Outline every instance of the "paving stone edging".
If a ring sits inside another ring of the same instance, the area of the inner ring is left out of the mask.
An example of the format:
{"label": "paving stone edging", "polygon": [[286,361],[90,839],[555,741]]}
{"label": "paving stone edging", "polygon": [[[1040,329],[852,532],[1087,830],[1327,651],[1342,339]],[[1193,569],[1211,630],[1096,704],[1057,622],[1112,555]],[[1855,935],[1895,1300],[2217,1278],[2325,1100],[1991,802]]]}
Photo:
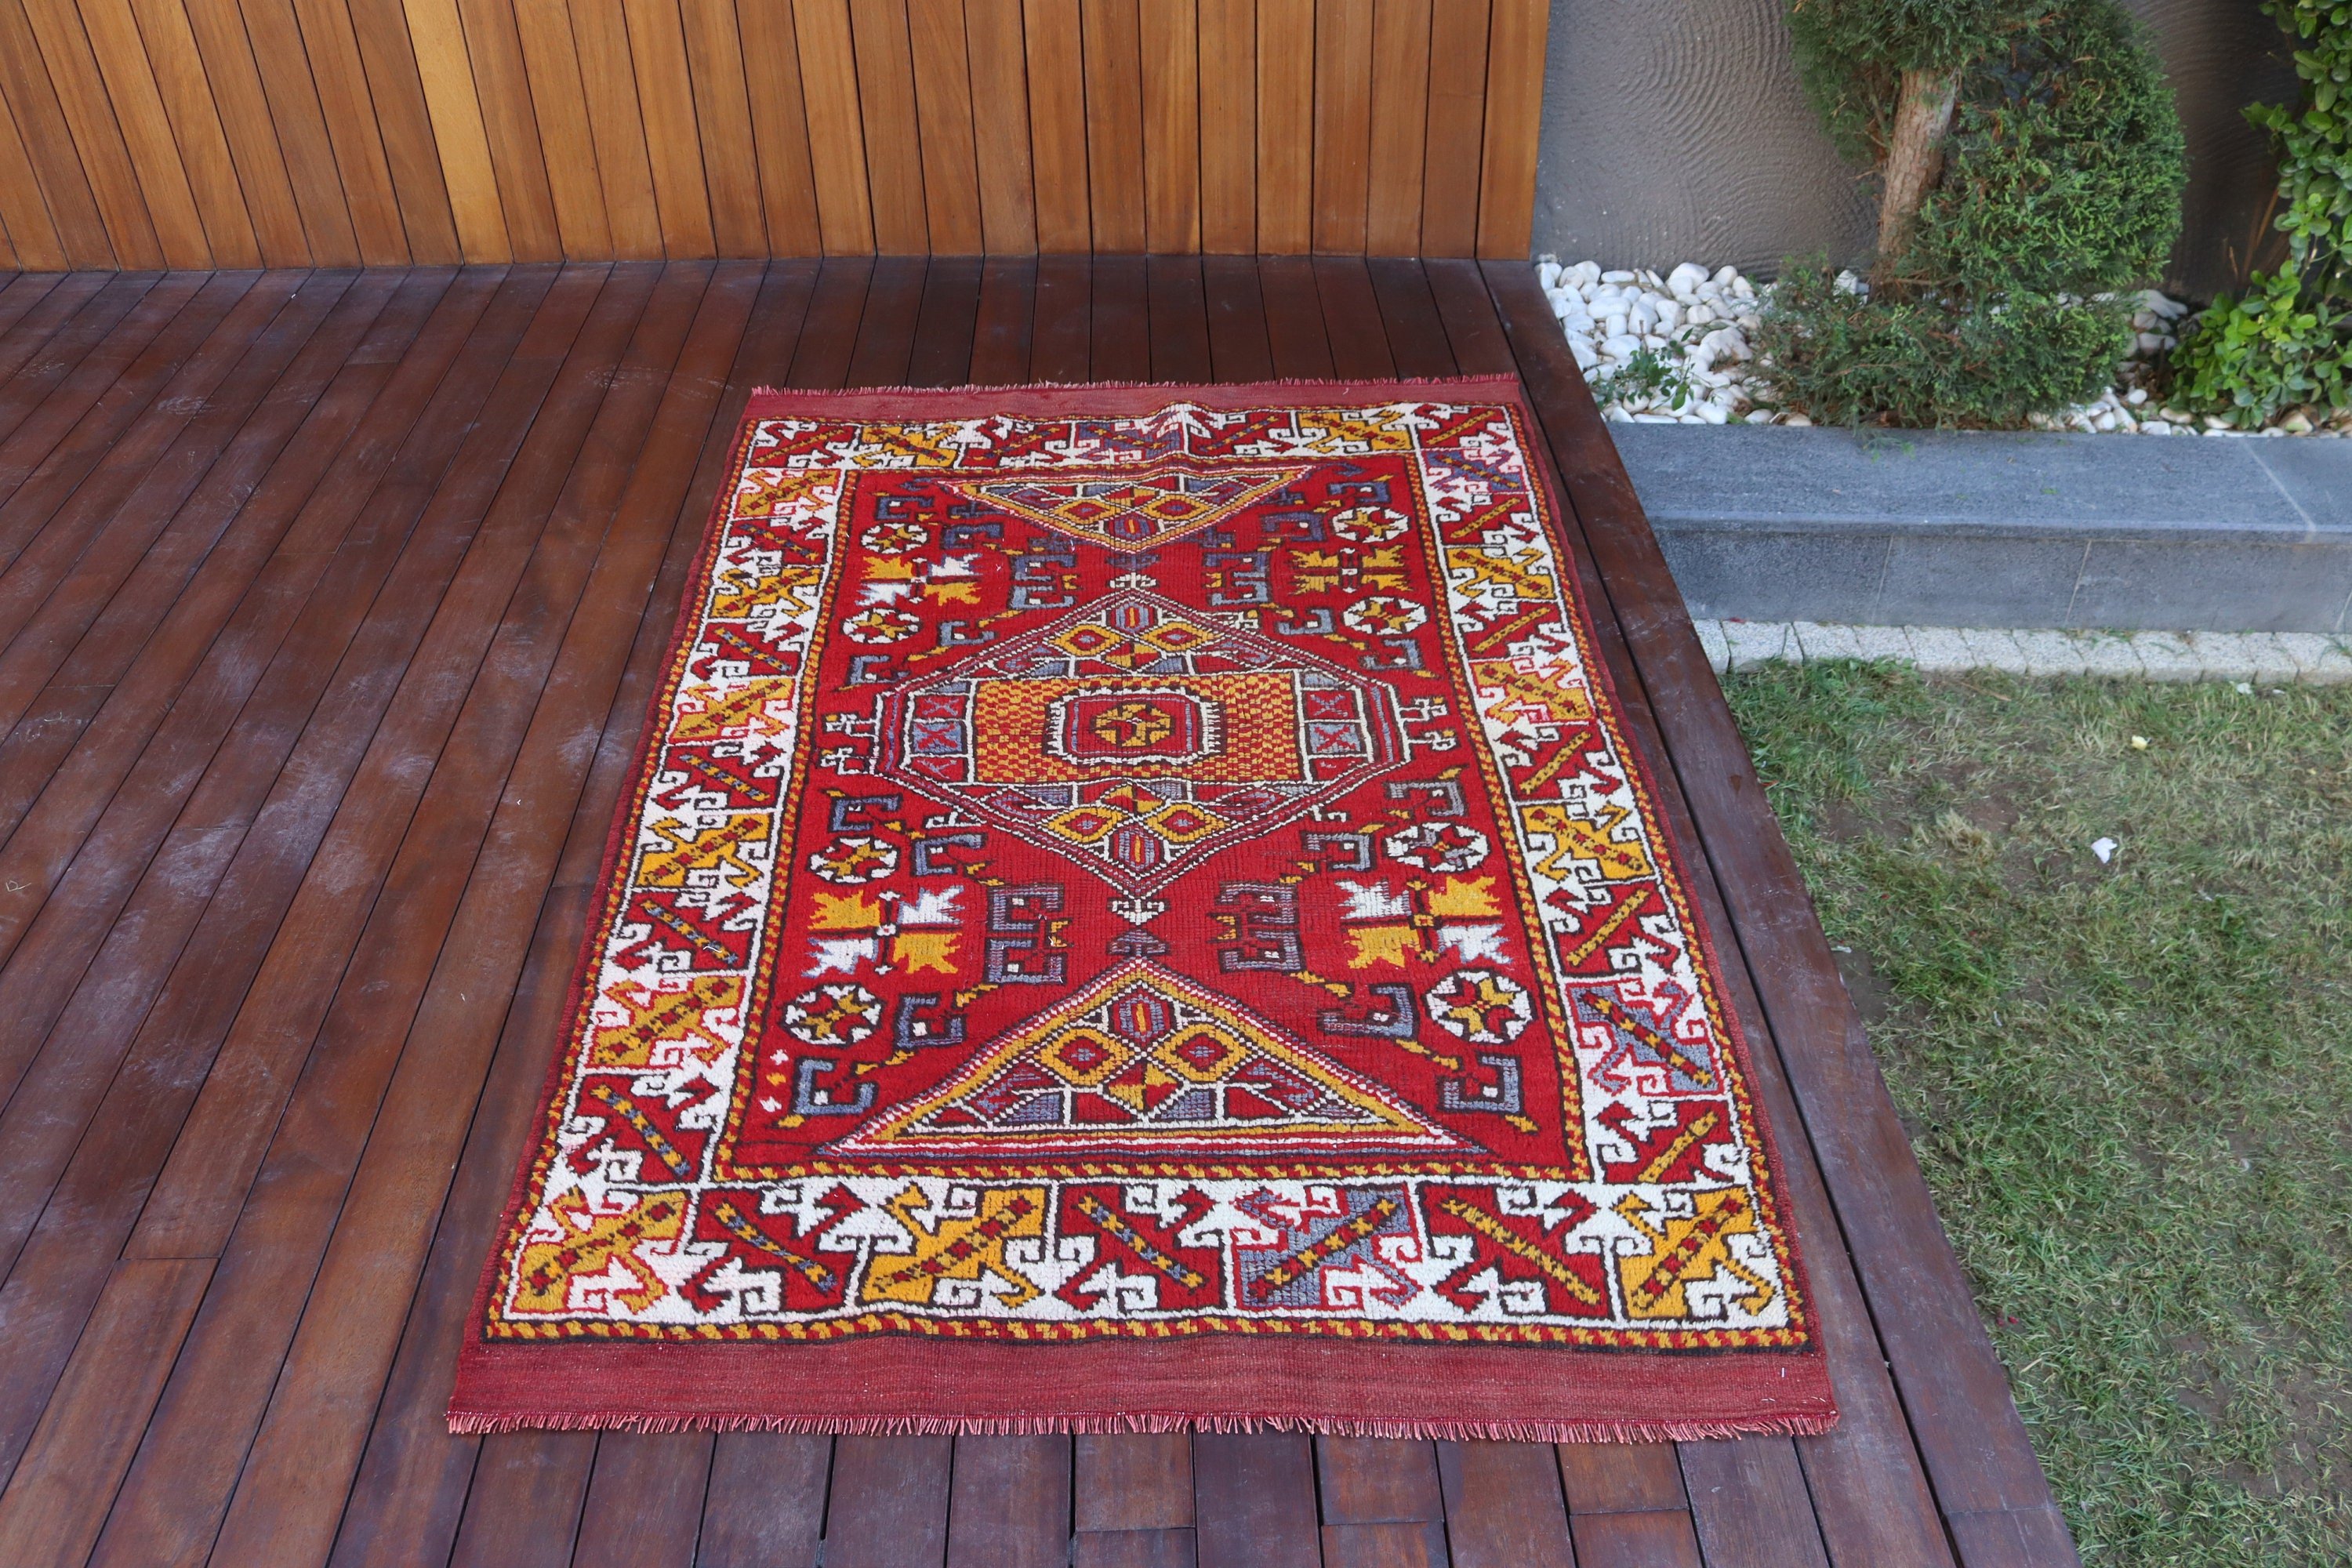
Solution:
{"label": "paving stone edging", "polygon": [[1711,619],[1694,622],[1702,644],[1717,673],[1769,662],[1799,662],[1834,658],[1886,659],[1907,662],[1927,672],[1992,669],[2034,676],[2100,675],[2171,680],[2231,680],[2274,686],[2352,681],[2352,637],[2289,633],[2080,632],[1934,626],[1893,626]]}
{"label": "paving stone edging", "polygon": [[2225,437],[2154,441],[2066,433],[1853,432],[1821,428],[1612,424],[1614,439],[1695,617],[1920,626],[2340,633],[2352,628],[2352,439]]}

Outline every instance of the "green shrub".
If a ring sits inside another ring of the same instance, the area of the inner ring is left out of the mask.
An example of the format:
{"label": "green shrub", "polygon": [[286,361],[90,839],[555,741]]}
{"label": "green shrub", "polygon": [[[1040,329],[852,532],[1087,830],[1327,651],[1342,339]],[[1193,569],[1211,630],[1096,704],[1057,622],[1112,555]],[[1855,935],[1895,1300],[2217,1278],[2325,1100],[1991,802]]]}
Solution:
{"label": "green shrub", "polygon": [[[2024,9],[1977,4],[1936,8],[1907,0],[1894,8],[1969,16],[1985,29],[1961,75],[1938,179],[1900,257],[1884,258],[1867,298],[1836,288],[1822,263],[1791,266],[1774,292],[1759,339],[1760,374],[1776,401],[1822,422],[2003,426],[2095,396],[2130,350],[2130,300],[2108,298],[2157,274],[2178,230],[2186,158],[2171,94],[2133,21],[2109,0],[2053,0]],[[1903,57],[1885,54],[1865,26],[1884,7],[1859,0],[1801,0],[1792,13],[1808,83],[1830,126],[1850,145],[1878,145]]]}
{"label": "green shrub", "polygon": [[2254,105],[2248,119],[2273,132],[2281,153],[2278,227],[2288,236],[2288,258],[2275,273],[2255,273],[2242,297],[2222,298],[2188,324],[2172,361],[2174,401],[2185,406],[2222,416],[2245,427],[2255,427],[2302,404],[2336,410],[2352,401],[2352,6],[2304,0],[2264,0],[2263,8],[2304,45],[2294,57],[2305,88],[2300,106]]}
{"label": "green shrub", "polygon": [[1874,300],[1848,290],[1818,262],[1785,273],[1757,342],[1779,400],[1821,423],[1914,426],[2014,426],[2031,414],[2087,401],[2097,395],[2131,342],[2129,304],[2071,301],[2014,291],[1994,306],[1958,307],[1941,299]]}

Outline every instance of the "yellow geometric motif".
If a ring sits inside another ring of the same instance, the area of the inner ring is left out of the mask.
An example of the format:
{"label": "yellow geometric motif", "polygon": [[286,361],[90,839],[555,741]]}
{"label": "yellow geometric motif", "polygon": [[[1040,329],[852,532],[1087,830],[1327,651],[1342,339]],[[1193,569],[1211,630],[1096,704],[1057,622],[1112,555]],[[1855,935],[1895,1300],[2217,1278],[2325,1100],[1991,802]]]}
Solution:
{"label": "yellow geometric motif", "polygon": [[770,822],[764,816],[746,815],[730,816],[718,826],[703,831],[674,820],[657,819],[646,824],[648,834],[666,841],[667,847],[648,848],[640,860],[637,879],[643,886],[675,889],[710,883],[711,878],[696,874],[718,872],[720,880],[740,889],[756,884],[762,877],[763,859],[745,853],[752,846],[764,846],[770,837]]}
{"label": "yellow geometric motif", "polygon": [[589,1065],[595,1068],[623,1069],[677,1068],[690,1061],[709,1062],[727,1050],[731,1041],[709,1025],[710,1013],[734,1011],[741,1006],[744,979],[740,974],[696,974],[676,979],[666,978],[650,986],[626,978],[606,988],[602,1000],[626,1010],[627,1022],[596,1026],[591,1033]]}
{"label": "yellow geometric motif", "polygon": [[1736,1187],[1693,1193],[1693,1211],[1688,1216],[1656,1218],[1659,1214],[1639,1193],[1628,1194],[1613,1210],[1650,1241],[1653,1250],[1643,1255],[1622,1257],[1616,1261],[1630,1316],[1639,1319],[1679,1319],[1692,1316],[1685,1296],[1686,1285],[1712,1280],[1726,1272],[1750,1288],[1738,1304],[1750,1313],[1761,1313],[1773,1299],[1773,1285],[1741,1265],[1730,1253],[1727,1237],[1759,1234],[1754,1215],[1746,1193]]}
{"label": "yellow geometric motif", "polygon": [[562,1312],[579,1309],[572,1298],[575,1286],[640,1312],[668,1292],[655,1272],[633,1256],[635,1247],[645,1242],[675,1242],[682,1233],[687,1205],[679,1193],[657,1191],[631,1197],[614,1192],[609,1197],[626,1205],[603,1214],[591,1210],[586,1194],[574,1190],[557,1198],[549,1211],[567,1234],[561,1241],[528,1240],[520,1253],[515,1309],[520,1312]]}
{"label": "yellow geometric motif", "polygon": [[992,1275],[1013,1289],[996,1299],[1007,1309],[1017,1308],[1038,1297],[1040,1288],[1005,1262],[1005,1246],[1012,1240],[1043,1237],[1049,1194],[1045,1187],[992,1188],[980,1190],[978,1213],[970,1216],[940,1216],[935,1228],[926,1226],[919,1217],[930,1208],[930,1201],[920,1187],[909,1184],[883,1206],[904,1225],[913,1239],[913,1251],[907,1255],[876,1254],[860,1289],[861,1303],[931,1305],[938,1285],[946,1280],[977,1282]]}
{"label": "yellow geometric motif", "polygon": [[1583,880],[1571,868],[1580,863],[1594,866],[1602,880],[1615,881],[1643,879],[1655,874],[1640,834],[1640,826],[1628,807],[1600,806],[1601,821],[1573,814],[1570,807],[1553,803],[1526,806],[1523,816],[1530,837],[1549,837],[1554,847],[1536,863],[1536,868],[1545,876],[1570,884]]}

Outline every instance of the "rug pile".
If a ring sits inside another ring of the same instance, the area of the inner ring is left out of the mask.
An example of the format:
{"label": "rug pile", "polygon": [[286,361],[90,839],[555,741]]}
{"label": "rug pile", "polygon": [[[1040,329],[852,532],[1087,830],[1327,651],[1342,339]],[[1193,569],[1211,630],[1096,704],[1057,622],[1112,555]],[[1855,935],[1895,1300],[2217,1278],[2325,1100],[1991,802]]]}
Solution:
{"label": "rug pile", "polygon": [[1354,1434],[1590,1439],[1819,1431],[1832,1418],[1829,1384],[1737,1025],[1604,672],[1517,383],[1462,382],[757,395],[751,405],[621,810],[540,1129],[487,1270],[450,1415],[456,1427],[712,1426],[878,1432],[1290,1426]]}

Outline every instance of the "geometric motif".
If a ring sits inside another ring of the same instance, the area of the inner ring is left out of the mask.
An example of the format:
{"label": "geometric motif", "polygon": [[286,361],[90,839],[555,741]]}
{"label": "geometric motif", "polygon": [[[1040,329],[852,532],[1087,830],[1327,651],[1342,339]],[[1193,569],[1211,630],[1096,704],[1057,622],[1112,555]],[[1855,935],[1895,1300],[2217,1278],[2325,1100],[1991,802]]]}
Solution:
{"label": "geometric motif", "polygon": [[1085,1158],[1110,1145],[1213,1159],[1263,1157],[1298,1152],[1473,1151],[1475,1145],[1424,1119],[1402,1099],[1227,1000],[1145,962],[1131,961],[1014,1031],[930,1093],[827,1146],[829,1154],[1006,1158]]}
{"label": "geometric motif", "polygon": [[[482,1380],[508,1347],[772,1344],[806,1351],[1075,1342],[1139,1355],[1159,1341],[1271,1357],[1287,1342],[1469,1355],[1543,1344],[1706,1361],[1656,1373],[1716,1429],[1816,1430],[1830,1410],[1811,1312],[1738,1029],[1591,637],[1517,393],[1490,381],[1318,395],[1313,388],[1030,391],[1007,413],[984,391],[911,395],[903,416],[838,413],[823,395],[762,394],[752,404],[684,613],[601,889],[541,1131],[488,1272],[457,1401],[465,1420],[501,1420]],[[1535,1356],[1482,1379],[1514,1431],[1581,1420],[1576,1360]],[[940,1406],[1056,1421],[1062,1384],[942,1370]],[[799,1393],[734,1415],[795,1421],[848,1408],[809,1373],[761,1374]],[[1717,1390],[1759,1389],[1771,1414],[1722,1412]],[[1376,1358],[1346,1397],[1382,1410]],[[720,1415],[681,1392],[672,1417]]]}

